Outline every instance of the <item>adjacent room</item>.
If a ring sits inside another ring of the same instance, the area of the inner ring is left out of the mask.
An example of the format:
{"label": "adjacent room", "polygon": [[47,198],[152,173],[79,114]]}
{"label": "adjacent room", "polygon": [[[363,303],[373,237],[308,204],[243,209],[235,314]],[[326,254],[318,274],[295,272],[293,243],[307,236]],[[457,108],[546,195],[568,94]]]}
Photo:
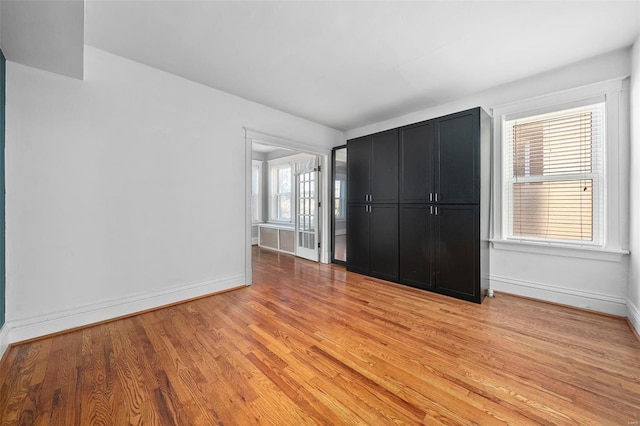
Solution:
{"label": "adjacent room", "polygon": [[0,0],[0,214],[3,224],[0,240],[0,423],[67,425],[173,424],[177,425],[418,424],[569,424],[634,425],[640,420],[640,0],[461,1],[325,1]]}
{"label": "adjacent room", "polygon": [[322,199],[322,190],[319,180],[321,157],[310,153],[301,152],[273,145],[252,141],[251,188],[251,217],[252,225],[251,236],[253,245],[304,258],[315,262],[319,262],[319,228],[318,224],[320,199]]}

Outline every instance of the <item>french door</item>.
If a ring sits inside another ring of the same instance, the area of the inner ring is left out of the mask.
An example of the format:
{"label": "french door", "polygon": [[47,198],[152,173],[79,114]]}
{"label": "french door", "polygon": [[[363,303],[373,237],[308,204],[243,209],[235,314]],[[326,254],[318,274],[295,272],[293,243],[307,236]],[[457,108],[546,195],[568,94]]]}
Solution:
{"label": "french door", "polygon": [[318,219],[319,205],[318,207],[319,179],[319,170],[316,157],[315,162],[308,165],[306,169],[301,170],[296,172],[296,217],[295,224],[296,246],[295,250],[296,256],[302,257],[316,262],[319,260]]}

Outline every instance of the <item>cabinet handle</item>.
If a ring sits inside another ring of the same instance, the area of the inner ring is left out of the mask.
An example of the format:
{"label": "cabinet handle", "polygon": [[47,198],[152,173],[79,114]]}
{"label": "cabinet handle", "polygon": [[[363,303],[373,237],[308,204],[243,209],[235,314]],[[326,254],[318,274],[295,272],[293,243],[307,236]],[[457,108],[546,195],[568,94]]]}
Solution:
{"label": "cabinet handle", "polygon": [[430,192],[429,199],[430,202],[433,201],[433,193]]}
{"label": "cabinet handle", "polygon": [[435,210],[435,214],[437,217],[438,213],[438,208],[436,205]]}
{"label": "cabinet handle", "polygon": [[430,206],[430,214],[433,215],[433,206]]}
{"label": "cabinet handle", "polygon": [[435,200],[437,203],[438,199],[438,194],[436,191],[435,196]]}

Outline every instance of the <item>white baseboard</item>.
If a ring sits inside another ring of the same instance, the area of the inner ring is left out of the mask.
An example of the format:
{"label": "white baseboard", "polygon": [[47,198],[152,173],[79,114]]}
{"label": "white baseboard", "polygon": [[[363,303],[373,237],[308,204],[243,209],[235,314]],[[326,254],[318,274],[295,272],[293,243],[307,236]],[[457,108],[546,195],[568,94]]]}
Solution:
{"label": "white baseboard", "polygon": [[8,328],[6,324],[6,322],[1,329],[0,327],[0,358],[1,360],[3,356],[9,345],[9,337]]}
{"label": "white baseboard", "polygon": [[490,288],[494,290],[537,299],[581,308],[604,313],[625,317],[627,316],[627,299],[595,292],[579,290],[552,285],[521,280],[492,275],[490,277]]}
{"label": "white baseboard", "polygon": [[115,300],[76,307],[62,312],[48,313],[32,317],[9,321],[4,325],[3,330],[7,329],[8,336],[7,343],[9,344],[92,324],[179,302],[193,298],[234,288],[245,284],[245,277],[243,273],[229,277],[205,282],[184,285],[176,288]]}
{"label": "white baseboard", "polygon": [[637,333],[640,335],[640,311],[639,307],[629,300],[627,300],[627,317]]}

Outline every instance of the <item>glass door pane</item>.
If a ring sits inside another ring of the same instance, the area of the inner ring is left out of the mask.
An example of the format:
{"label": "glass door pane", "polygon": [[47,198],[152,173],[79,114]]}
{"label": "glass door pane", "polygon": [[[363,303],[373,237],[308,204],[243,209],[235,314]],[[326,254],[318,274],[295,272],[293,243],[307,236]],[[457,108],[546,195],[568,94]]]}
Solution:
{"label": "glass door pane", "polygon": [[318,262],[319,252],[317,245],[317,236],[316,217],[318,213],[318,195],[316,192],[318,176],[318,169],[316,164],[312,169],[296,173],[296,192],[298,208],[296,214],[296,255],[302,257]]}

